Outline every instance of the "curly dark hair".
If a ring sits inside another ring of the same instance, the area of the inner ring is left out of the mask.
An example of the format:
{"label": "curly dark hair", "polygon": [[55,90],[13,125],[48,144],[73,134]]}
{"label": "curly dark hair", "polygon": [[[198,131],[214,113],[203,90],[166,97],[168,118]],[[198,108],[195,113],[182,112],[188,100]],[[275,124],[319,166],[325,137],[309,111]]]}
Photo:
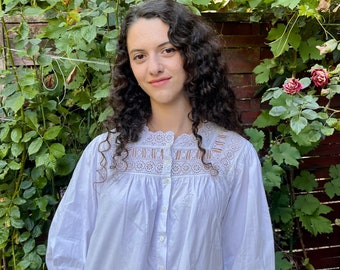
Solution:
{"label": "curly dark hair", "polygon": [[149,97],[139,86],[134,76],[130,65],[127,48],[127,34],[129,27],[140,18],[150,19],[157,18],[169,25],[168,35],[170,43],[180,51],[184,61],[184,66],[187,76],[184,86],[184,90],[189,99],[192,109],[190,116],[192,123],[192,131],[198,142],[198,146],[204,156],[206,151],[202,147],[202,138],[198,133],[199,124],[205,121],[210,121],[229,130],[243,133],[235,106],[235,96],[228,83],[226,65],[223,54],[223,45],[213,27],[208,24],[201,16],[195,14],[187,7],[173,0],[150,0],[131,8],[122,23],[117,45],[115,64],[112,69],[112,78],[113,86],[110,93],[109,105],[114,109],[114,114],[106,121],[109,132],[117,133],[117,146],[115,156],[121,156],[124,152],[128,155],[126,147],[129,142],[137,142],[144,126],[148,121],[151,115],[151,106]]}

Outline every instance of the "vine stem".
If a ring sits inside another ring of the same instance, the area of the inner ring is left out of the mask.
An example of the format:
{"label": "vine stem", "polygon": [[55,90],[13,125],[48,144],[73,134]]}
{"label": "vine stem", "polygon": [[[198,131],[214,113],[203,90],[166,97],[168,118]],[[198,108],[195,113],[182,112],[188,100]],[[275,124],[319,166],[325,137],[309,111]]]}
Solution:
{"label": "vine stem", "polygon": [[[305,259],[309,258],[308,257],[308,256],[303,239],[303,236],[301,226],[299,220],[298,220],[295,215],[294,220],[295,218],[296,227],[300,244],[301,246],[304,258]],[[289,183],[291,196],[293,200],[294,203],[296,199],[296,194],[293,185],[293,177],[294,173],[292,167],[290,170],[289,179]]]}
{"label": "vine stem", "polygon": [[[22,181],[24,175],[24,171],[27,158],[27,152],[25,148],[21,157],[20,167],[20,171],[16,177],[16,181],[15,188],[9,208],[11,208],[12,207],[14,198],[18,196],[20,188],[20,185]],[[8,57],[12,66],[12,70],[14,74],[15,79],[18,84],[18,88],[21,93],[22,89],[19,83],[19,78],[13,56],[12,50],[8,49],[7,52]],[[1,20],[4,31],[7,47],[10,48],[10,44],[9,32],[4,17],[2,17]],[[15,254],[15,250],[14,248],[15,244],[14,242],[16,237],[14,233],[12,233],[12,245],[11,243],[12,249],[11,251],[12,255],[13,266],[15,270],[17,265]],[[24,108],[22,107],[21,106],[20,111],[21,120],[24,122],[25,120]],[[6,263],[6,261],[3,262]]]}

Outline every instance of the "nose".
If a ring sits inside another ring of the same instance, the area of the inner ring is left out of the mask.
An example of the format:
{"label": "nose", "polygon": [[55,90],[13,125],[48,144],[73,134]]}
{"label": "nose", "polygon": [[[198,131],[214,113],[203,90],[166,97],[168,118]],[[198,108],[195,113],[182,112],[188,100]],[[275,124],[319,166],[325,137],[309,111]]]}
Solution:
{"label": "nose", "polygon": [[155,75],[157,75],[163,72],[164,71],[164,67],[160,58],[158,55],[154,55],[149,58],[149,66],[148,66],[150,74]]}

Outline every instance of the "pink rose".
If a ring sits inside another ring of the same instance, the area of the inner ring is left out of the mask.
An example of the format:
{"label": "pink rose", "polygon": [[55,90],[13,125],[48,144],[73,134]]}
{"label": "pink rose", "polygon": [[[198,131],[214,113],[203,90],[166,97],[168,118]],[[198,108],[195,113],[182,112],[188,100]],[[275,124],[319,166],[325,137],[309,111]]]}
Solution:
{"label": "pink rose", "polygon": [[329,82],[329,75],[326,69],[318,68],[316,68],[311,71],[312,78],[311,78],[316,87],[320,87],[322,88],[327,86]]}
{"label": "pink rose", "polygon": [[284,89],[287,94],[291,94],[292,95],[297,93],[300,92],[303,87],[303,85],[298,79],[294,78],[290,78],[283,86]]}

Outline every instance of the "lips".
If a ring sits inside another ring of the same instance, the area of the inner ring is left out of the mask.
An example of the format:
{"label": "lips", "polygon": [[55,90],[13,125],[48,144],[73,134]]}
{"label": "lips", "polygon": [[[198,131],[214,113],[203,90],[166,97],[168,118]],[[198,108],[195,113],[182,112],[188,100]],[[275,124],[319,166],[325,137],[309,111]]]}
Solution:
{"label": "lips", "polygon": [[160,78],[153,80],[149,81],[149,85],[150,84],[153,86],[161,86],[167,83],[171,78],[170,77],[166,77],[164,78]]}

